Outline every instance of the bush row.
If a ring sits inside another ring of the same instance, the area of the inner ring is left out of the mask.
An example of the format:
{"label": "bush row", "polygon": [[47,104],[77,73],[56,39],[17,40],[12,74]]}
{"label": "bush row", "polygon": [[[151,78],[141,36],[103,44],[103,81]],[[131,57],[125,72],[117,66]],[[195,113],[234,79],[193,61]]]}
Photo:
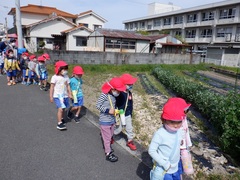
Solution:
{"label": "bush row", "polygon": [[240,100],[240,95],[234,92],[230,92],[224,96],[213,92],[199,83],[197,83],[188,79],[176,75],[172,72],[164,69],[160,67],[155,67],[152,72],[155,77],[167,88],[173,91],[176,95],[181,97],[192,103],[210,122],[214,126],[218,133],[219,139],[219,143],[223,150],[228,153],[233,157],[240,160]]}

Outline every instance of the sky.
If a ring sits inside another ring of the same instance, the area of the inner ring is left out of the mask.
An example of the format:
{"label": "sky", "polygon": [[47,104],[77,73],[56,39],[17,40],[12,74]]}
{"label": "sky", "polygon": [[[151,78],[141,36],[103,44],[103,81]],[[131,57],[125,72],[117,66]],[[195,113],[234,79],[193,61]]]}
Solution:
{"label": "sky", "polygon": [[[78,14],[89,10],[93,11],[108,21],[104,26],[104,28],[117,29],[124,29],[123,21],[146,16],[148,15],[148,4],[155,2],[161,3],[163,4],[167,4],[171,3],[176,6],[180,6],[183,9],[197,6],[216,2],[220,2],[223,0],[162,0],[105,0],[20,0],[20,5],[25,6],[28,4],[42,5],[45,6],[55,7],[60,10],[74,14]],[[15,7],[15,0],[1,0],[0,5],[0,23],[5,24],[5,18],[7,18],[7,23],[9,28],[13,27],[13,17],[8,15],[9,10]]]}

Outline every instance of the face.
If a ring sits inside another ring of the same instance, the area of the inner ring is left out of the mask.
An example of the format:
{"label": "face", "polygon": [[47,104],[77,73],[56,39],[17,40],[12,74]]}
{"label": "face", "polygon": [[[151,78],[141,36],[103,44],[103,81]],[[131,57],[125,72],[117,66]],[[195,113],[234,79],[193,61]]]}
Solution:
{"label": "face", "polygon": [[175,132],[179,130],[182,125],[182,121],[177,121],[163,120],[163,124],[164,124],[166,130],[170,132]]}
{"label": "face", "polygon": [[67,68],[65,68],[61,70],[60,74],[64,76],[68,74]]}
{"label": "face", "polygon": [[133,86],[133,84],[127,84],[126,87],[127,90],[132,90]]}
{"label": "face", "polygon": [[120,92],[120,91],[113,89],[111,91],[114,97],[115,95],[115,97],[119,96]]}
{"label": "face", "polygon": [[83,76],[80,74],[75,74],[75,76],[78,80],[79,79]]}
{"label": "face", "polygon": [[13,57],[13,53],[11,51],[9,54],[9,57]]}

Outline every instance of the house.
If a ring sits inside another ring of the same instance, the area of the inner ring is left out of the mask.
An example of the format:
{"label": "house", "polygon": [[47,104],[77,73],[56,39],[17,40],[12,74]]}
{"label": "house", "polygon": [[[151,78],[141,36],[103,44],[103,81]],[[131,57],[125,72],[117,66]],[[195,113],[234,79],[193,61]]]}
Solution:
{"label": "house", "polygon": [[[21,17],[23,32],[24,44],[29,51],[34,52],[39,48],[43,46],[48,49],[57,50],[59,49],[64,50],[84,50],[86,47],[86,39],[94,29],[98,28],[102,28],[107,21],[103,18],[94,12],[90,10],[76,15],[66,12],[57,9],[57,8],[52,7],[29,4],[26,6],[22,6],[20,9],[21,13]],[[13,7],[8,14],[13,15],[15,23],[16,10]]]}
{"label": "house", "polygon": [[111,52],[123,52],[140,53],[138,52],[145,53],[149,53],[149,45],[150,41],[149,37],[142,35],[132,31],[118,30],[112,29],[108,29],[100,28],[102,29],[97,29],[88,36],[88,43],[87,41],[88,50],[96,51]]}

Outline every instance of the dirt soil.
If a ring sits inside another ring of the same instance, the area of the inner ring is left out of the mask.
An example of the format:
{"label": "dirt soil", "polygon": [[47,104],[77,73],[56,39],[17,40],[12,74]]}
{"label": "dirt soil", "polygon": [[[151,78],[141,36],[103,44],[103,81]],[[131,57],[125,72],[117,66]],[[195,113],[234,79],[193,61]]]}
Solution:
{"label": "dirt soil", "polygon": [[[189,125],[191,138],[194,145],[191,149],[191,153],[192,153],[195,172],[194,175],[189,176],[188,178],[193,179],[200,179],[197,176],[198,172],[202,172],[205,174],[230,174],[235,171],[239,171],[239,169],[231,163],[226,156],[222,153],[218,147],[214,145],[211,141],[197,125],[197,121],[202,116],[192,108],[189,117]],[[168,97],[162,94],[147,94],[139,81],[134,85],[133,91],[134,107],[133,123],[135,135],[135,140],[145,148],[147,148],[151,140],[153,133],[161,126],[160,115],[162,112],[162,106],[167,102]],[[84,97],[84,103],[87,108],[94,113],[98,115],[99,113],[95,107],[98,98],[101,92],[101,88],[102,84],[114,76],[110,74],[104,74],[100,76],[96,75],[89,75],[85,74],[83,78],[84,83],[83,87]],[[207,74],[210,75],[215,72],[212,72]],[[136,77],[137,77],[137,74],[132,74]]]}

